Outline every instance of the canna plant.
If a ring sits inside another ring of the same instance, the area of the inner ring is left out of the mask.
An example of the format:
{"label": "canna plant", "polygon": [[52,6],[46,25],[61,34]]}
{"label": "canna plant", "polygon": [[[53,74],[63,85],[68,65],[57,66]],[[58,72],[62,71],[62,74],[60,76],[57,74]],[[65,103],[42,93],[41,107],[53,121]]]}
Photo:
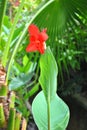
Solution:
{"label": "canna plant", "polygon": [[30,40],[30,42],[26,49],[27,52],[31,52],[38,51],[42,54],[40,60],[40,64],[41,72],[39,80],[39,82],[41,86],[42,90],[35,98],[32,105],[32,110],[35,121],[39,129],[40,130],[65,130],[68,124],[69,118],[69,109],[68,107],[63,101],[56,93],[57,87],[57,76],[58,70],[56,62],[54,57],[49,47],[46,50],[46,46],[45,42],[48,38],[48,36],[45,29],[40,32],[38,28],[38,27],[33,24],[29,26]]}

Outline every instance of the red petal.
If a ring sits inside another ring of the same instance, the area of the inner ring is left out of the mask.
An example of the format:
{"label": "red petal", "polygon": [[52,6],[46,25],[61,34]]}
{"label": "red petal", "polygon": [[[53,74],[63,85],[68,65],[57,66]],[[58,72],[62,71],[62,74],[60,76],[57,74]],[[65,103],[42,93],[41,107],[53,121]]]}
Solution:
{"label": "red petal", "polygon": [[46,48],[46,44],[43,42],[39,44],[38,50],[42,55],[44,53]]}
{"label": "red petal", "polygon": [[48,35],[44,32],[41,32],[39,35],[39,40],[44,42],[45,41],[48,39]]}
{"label": "red petal", "polygon": [[26,49],[26,52],[33,52],[38,50],[35,44],[36,43],[32,43],[28,44],[28,45]]}
{"label": "red petal", "polygon": [[30,44],[27,46],[26,51],[29,52],[39,51],[42,55],[43,54],[46,48],[45,46],[45,42],[48,38],[48,35],[46,33],[46,29],[44,29],[40,32],[38,28],[38,27],[33,24],[31,24],[28,29],[28,30],[30,34]]}
{"label": "red petal", "polygon": [[41,53],[39,54],[44,54],[45,50],[40,48],[39,52]]}
{"label": "red petal", "polygon": [[37,39],[35,36],[30,36],[30,42],[35,42]]}
{"label": "red petal", "polygon": [[31,35],[35,36],[38,35],[40,31],[39,30],[37,26],[33,24],[31,24],[28,29],[28,30],[30,34]]}

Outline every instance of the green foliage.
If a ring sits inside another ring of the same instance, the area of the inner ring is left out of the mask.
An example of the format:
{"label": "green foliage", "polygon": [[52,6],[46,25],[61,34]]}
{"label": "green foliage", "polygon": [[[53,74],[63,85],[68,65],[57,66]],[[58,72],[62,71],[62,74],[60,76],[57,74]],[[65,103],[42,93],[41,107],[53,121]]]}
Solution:
{"label": "green foliage", "polygon": [[[41,28],[42,28],[46,27],[47,29],[48,34],[50,38],[48,40],[48,45],[52,48],[52,52],[53,52],[57,62],[59,69],[59,77],[60,83],[62,79],[62,84],[64,80],[63,74],[64,72],[67,74],[67,78],[69,78],[70,75],[69,70],[70,68],[74,70],[80,69],[80,61],[82,60],[86,60],[87,62],[86,50],[87,52],[86,46],[86,42],[85,44],[86,39],[85,35],[87,31],[87,16],[87,9],[86,11],[87,5],[87,1],[83,0],[67,0],[67,2],[64,0],[51,0],[49,5],[44,8],[38,15],[33,22]],[[45,0],[45,4],[49,3],[49,0]],[[85,40],[84,38],[85,36]],[[84,48],[85,46],[85,50]],[[83,57],[85,58],[82,58]]]}
{"label": "green foliage", "polygon": [[32,107],[32,109],[35,121],[37,125],[40,130],[65,130],[65,129],[67,126],[69,119],[69,110],[66,104],[58,97],[56,93],[57,81],[57,65],[53,55],[50,49],[51,48],[47,48],[45,54],[42,55],[40,61],[41,74],[40,77],[39,81],[41,85],[43,92],[40,92],[36,97],[33,102]]}
{"label": "green foliage", "polygon": [[[69,70],[70,68],[76,70],[76,69],[80,69],[80,62],[85,59],[87,62],[87,49],[86,45],[87,41],[87,7],[87,1],[85,0],[66,0],[52,0],[46,0],[42,1],[42,0],[31,1],[31,0],[27,1],[27,0],[23,1],[21,0],[21,4],[20,7],[16,8],[12,7],[13,11],[12,17],[3,15],[5,11],[5,4],[1,4],[5,2],[5,0],[1,0],[0,2],[0,32],[2,27],[0,47],[0,60],[3,59],[3,64],[6,65],[7,71],[7,82],[9,79],[9,85],[12,90],[16,89],[19,99],[16,100],[17,105],[19,105],[15,108],[19,111],[23,112],[23,115],[27,118],[29,114],[29,113],[25,107],[25,101],[27,100],[37,92],[39,88],[39,83],[38,85],[37,81],[39,74],[39,68],[38,61],[39,55],[31,54],[30,53],[26,55],[25,49],[27,44],[29,43],[29,39],[27,33],[28,26],[32,23],[32,22],[36,24],[41,28],[47,28],[49,39],[47,45],[49,45],[50,46],[55,57],[58,65],[59,76],[59,80],[63,82],[63,72],[67,73],[68,79],[70,74]],[[49,51],[45,52],[49,54],[45,54],[41,56],[40,68],[41,66],[41,75],[39,81],[41,85],[45,95],[48,104],[48,98],[52,100],[53,100],[56,94],[57,84],[57,66],[55,62],[50,58],[46,58],[48,57],[48,55],[52,55],[53,54]],[[13,18],[15,15],[18,10],[18,13],[15,18]],[[34,76],[32,81],[31,79],[34,71]],[[44,58],[48,59],[45,62]],[[39,100],[35,100],[35,102],[38,101]],[[36,7],[38,7],[37,9],[35,10]],[[3,27],[2,24],[2,20],[3,22]],[[2,59],[2,55],[4,56]],[[40,4],[39,8],[38,6]],[[23,6],[24,8],[21,7]],[[52,68],[54,67],[55,69]],[[31,76],[30,74],[31,71]],[[50,77],[49,79],[47,78]],[[56,98],[55,101],[57,100]]]}
{"label": "green foliage", "polygon": [[0,50],[2,55],[0,55],[0,60],[3,54],[4,48],[6,44],[10,30],[11,26],[12,23],[10,22],[8,16],[4,16],[2,30],[1,35],[1,39]]}
{"label": "green foliage", "polygon": [[[16,105],[17,105],[16,109],[17,111],[22,113],[23,117],[24,116],[27,120],[30,114],[30,111],[29,111],[27,106],[26,103],[29,98],[35,94],[33,93],[35,93],[39,90],[39,86],[36,86],[36,82],[37,82],[35,78],[36,76],[34,72],[35,71],[35,67],[33,63],[29,60],[29,59],[26,55],[21,59],[23,59],[22,61],[22,65],[21,65],[16,62],[15,63],[12,69],[13,69],[12,75],[13,75],[11,79],[10,78],[11,82],[9,84],[9,90],[13,90],[17,92],[18,99],[17,97],[16,101]],[[16,75],[15,79],[14,76],[14,75]]]}
{"label": "green foliage", "polygon": [[[30,114],[31,114],[29,109],[27,107],[25,97],[22,95],[26,94],[22,92],[24,91],[20,90],[19,94],[17,91],[18,98],[16,98],[16,102],[15,100],[16,106],[15,107],[17,111],[17,112],[21,113],[24,118],[28,121]],[[29,95],[28,98],[29,100]],[[26,93],[27,93],[27,92],[26,91]]]}
{"label": "green foliage", "polygon": [[22,72],[20,75],[12,80],[11,81],[9,86],[9,90],[15,90],[19,89],[19,88],[24,86],[25,85],[30,81],[33,76],[33,73],[23,74]]}
{"label": "green foliage", "polygon": [[50,0],[50,4],[48,4],[49,2],[49,0],[45,0],[47,1],[45,3],[49,5],[45,7],[38,15],[35,19],[34,21],[38,26],[42,27],[46,27],[48,29],[48,33],[50,37],[49,41],[53,42],[58,36],[59,34],[61,37],[61,33],[62,33],[64,29],[68,29],[68,27],[71,27],[73,22],[73,25],[79,25],[79,23],[84,24],[84,20],[83,22],[82,17],[85,18],[86,18],[87,10],[86,11],[87,5],[87,1],[83,0],[67,0],[67,3],[66,0]]}
{"label": "green foliage", "polygon": [[34,85],[31,90],[27,92],[25,96],[24,95],[25,100],[27,100],[31,97],[37,92],[39,91],[39,83],[38,83]]}
{"label": "green foliage", "polygon": [[22,10],[24,2],[24,0],[22,0],[21,4],[20,5],[19,9],[15,17],[14,22],[9,35],[8,40],[8,41],[5,46],[4,53],[6,55],[3,55],[2,62],[2,63],[5,68],[6,64],[8,55],[10,47],[10,44],[12,40],[15,28],[19,18],[21,10]]}

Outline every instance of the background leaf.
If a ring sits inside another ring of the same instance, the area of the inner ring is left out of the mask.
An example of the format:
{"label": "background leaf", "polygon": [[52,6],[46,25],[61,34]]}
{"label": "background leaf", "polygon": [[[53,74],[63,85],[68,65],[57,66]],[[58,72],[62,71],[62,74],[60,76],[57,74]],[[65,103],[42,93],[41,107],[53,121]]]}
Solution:
{"label": "background leaf", "polygon": [[21,74],[17,77],[12,80],[11,81],[9,85],[9,89],[12,90],[16,90],[25,85],[30,81],[34,74],[35,73],[31,73],[25,74],[23,73]]}
{"label": "background leaf", "polygon": [[[64,103],[62,99],[61,99],[56,95],[51,102],[50,106],[51,108],[50,115],[51,113],[51,130],[65,130],[67,126],[69,119],[69,111],[68,106]],[[39,129],[40,130],[48,130],[48,126],[47,121],[48,120],[47,117],[47,105],[46,100],[44,96],[43,92],[40,92],[35,98],[32,105],[32,110],[35,121]]]}
{"label": "background leaf", "polygon": [[52,53],[50,49],[51,48],[47,48],[45,54],[42,55],[40,61],[40,66],[41,72],[39,80],[40,83],[46,98],[47,100],[49,97],[50,101],[56,94],[57,82],[57,75],[58,71],[56,62]]}
{"label": "background leaf", "polygon": [[[66,0],[50,0],[51,1],[53,2],[51,3],[42,11],[39,14],[34,21],[34,23],[38,25],[41,28],[46,27],[49,35],[50,37],[49,42],[55,41],[55,38],[56,40],[59,35],[60,37],[62,32],[63,33],[66,29],[68,30],[70,26],[72,29],[72,25],[78,26],[79,24],[84,25],[84,23],[82,19],[82,17],[86,19],[87,13],[87,1],[85,0],[67,0],[67,3]],[[48,0],[44,0],[46,1],[47,4],[50,1]]]}

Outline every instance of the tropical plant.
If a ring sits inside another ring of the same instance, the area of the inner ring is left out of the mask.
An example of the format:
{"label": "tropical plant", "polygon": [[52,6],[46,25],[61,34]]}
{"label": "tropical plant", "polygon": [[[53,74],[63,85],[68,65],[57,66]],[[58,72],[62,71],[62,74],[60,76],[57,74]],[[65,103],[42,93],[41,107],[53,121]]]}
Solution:
{"label": "tropical plant", "polygon": [[[30,68],[34,68],[32,66],[38,65],[37,62],[36,62],[39,56],[38,54],[30,54],[26,56],[25,51],[26,45],[28,42],[28,38],[27,31],[28,27],[32,22],[36,24],[41,28],[46,27],[50,38],[47,42],[47,44],[51,46],[53,52],[55,57],[58,64],[59,72],[59,76],[60,74],[63,80],[62,66],[64,66],[65,70],[66,70],[68,75],[69,75],[69,71],[68,69],[70,65],[73,68],[79,68],[80,55],[82,60],[84,55],[85,60],[87,60],[85,44],[86,42],[86,33],[85,33],[87,30],[84,28],[86,27],[87,15],[86,17],[87,12],[86,7],[87,9],[87,2],[84,0],[67,0],[67,2],[64,0],[44,0],[38,8],[32,12],[32,10],[29,14],[28,18],[26,14],[26,18],[21,20],[21,21],[18,19],[22,18],[21,12],[23,8],[25,0],[21,0],[21,1],[20,5],[16,11],[17,13],[12,22],[9,22],[9,18],[3,14],[5,14],[7,0],[0,0],[0,18],[1,16],[0,23],[0,56],[1,64],[0,62],[1,69],[0,71],[2,75],[2,70],[8,72],[4,75],[7,75],[5,81],[4,79],[4,83],[7,87],[9,85],[8,84],[11,79],[11,78],[16,76],[19,80],[20,82],[20,77],[24,76],[27,77],[27,73],[29,73],[29,70],[33,70]],[[31,95],[38,90],[38,86],[36,90],[35,84],[37,79],[38,78],[36,78],[34,84],[33,84],[35,89],[31,89],[31,93],[26,91],[31,88],[29,88],[25,90],[22,96],[25,95],[25,97],[28,101],[29,95]],[[20,59],[20,57],[26,57],[23,59],[28,59],[27,60],[26,64],[25,61],[23,63]],[[25,84],[19,84],[19,86],[17,85],[16,87],[20,88],[24,87]],[[38,71],[40,66],[36,67],[37,71],[36,77],[38,77]],[[14,83],[10,82],[12,83],[9,88],[15,89],[15,87],[11,86]],[[0,89],[4,88],[0,84]],[[28,81],[27,80],[26,83],[26,87],[28,83]],[[42,1],[36,0],[40,3]],[[82,40],[81,41],[80,36],[82,36]],[[37,6],[36,2],[34,6]],[[30,59],[34,59],[34,63],[32,60]],[[26,67],[28,63],[28,67],[26,69]],[[5,97],[3,97],[4,99],[5,101]],[[2,110],[2,106],[1,104],[1,108]],[[27,8],[27,6],[24,7]],[[85,37],[85,42],[84,40]],[[79,43],[81,44],[76,44]],[[23,69],[24,71],[21,70]],[[26,73],[25,75],[23,74]],[[31,77],[30,80],[31,82]]]}
{"label": "tropical plant", "polygon": [[[56,93],[57,87],[57,75],[58,71],[56,62],[52,53],[50,49],[51,48],[47,48],[46,50],[46,45],[45,41],[48,39],[48,35],[46,33],[46,29],[43,29],[40,33],[40,31],[37,26],[36,26],[33,24],[31,24],[28,29],[30,36],[30,42],[26,49],[27,52],[31,52],[38,51],[42,54],[40,61],[41,73],[39,80],[39,82],[41,86],[43,91],[38,94],[34,100],[32,106],[32,110],[34,117],[35,120],[37,125],[40,130],[52,130],[50,129],[57,130],[65,130],[67,126],[69,119],[69,110],[66,104],[58,97]],[[58,110],[56,109],[58,106]],[[39,113],[41,114],[38,114]]]}

